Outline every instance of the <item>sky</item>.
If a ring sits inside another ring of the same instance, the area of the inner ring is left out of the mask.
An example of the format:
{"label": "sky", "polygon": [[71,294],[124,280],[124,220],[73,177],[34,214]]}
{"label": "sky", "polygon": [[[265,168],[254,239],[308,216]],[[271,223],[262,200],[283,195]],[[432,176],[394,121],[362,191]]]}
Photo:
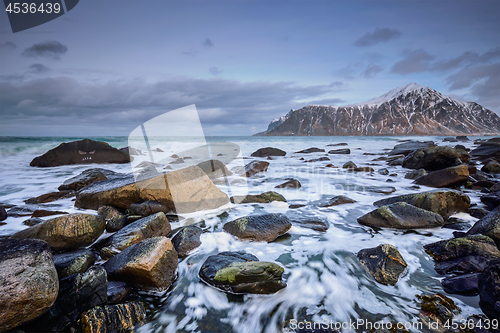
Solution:
{"label": "sky", "polygon": [[0,136],[87,136],[126,135],[144,122],[171,110],[195,104],[199,114],[205,135],[250,135],[264,130],[273,119],[309,104],[344,105],[362,102],[379,96],[394,88],[414,82],[463,101],[474,101],[500,115],[500,1],[416,0],[340,0],[218,1],[82,0],[70,11],[57,19],[24,31],[13,33],[5,11],[0,12]]}

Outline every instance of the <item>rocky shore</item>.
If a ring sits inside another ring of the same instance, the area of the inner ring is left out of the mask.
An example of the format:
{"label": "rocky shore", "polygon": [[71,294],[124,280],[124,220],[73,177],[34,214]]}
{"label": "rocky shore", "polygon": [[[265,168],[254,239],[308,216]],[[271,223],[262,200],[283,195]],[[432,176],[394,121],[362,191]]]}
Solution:
{"label": "rocky shore", "polygon": [[[92,167],[62,182],[55,191],[25,200],[25,206],[0,205],[0,223],[8,224],[13,216],[27,216],[26,228],[0,240],[0,332],[127,332],[148,322],[148,302],[132,297],[134,291],[167,292],[179,277],[178,265],[203,244],[201,235],[211,231],[202,225],[181,223],[175,230],[172,225],[184,219],[182,214],[219,209],[228,210],[246,206],[281,205],[288,207],[287,213],[254,213],[221,223],[221,230],[238,241],[273,243],[286,236],[292,228],[307,228],[320,233],[328,231],[328,222],[300,215],[296,209],[306,208],[310,211],[354,204],[356,200],[342,195],[296,204],[277,191],[299,191],[302,186],[297,179],[281,178],[275,190],[256,194],[230,196],[216,185],[229,174],[251,181],[268,171],[275,158],[297,158],[305,163],[324,162],[323,168],[337,168],[334,156],[351,154],[348,148],[330,150],[316,147],[294,152],[272,147],[263,147],[252,153],[243,170],[228,170],[222,161],[213,160],[138,179],[131,174]],[[395,167],[407,169],[406,178],[413,179],[416,193],[393,195],[396,188],[389,186],[364,189],[387,197],[373,201],[373,211],[357,216],[358,224],[368,233],[383,229],[408,230],[455,228],[454,238],[426,244],[423,249],[434,262],[436,272],[443,277],[441,282],[444,293],[451,295],[479,295],[481,312],[468,318],[476,322],[482,318],[491,320],[500,318],[500,180],[500,137],[478,142],[471,152],[459,145],[453,148],[430,142],[405,141],[397,144],[392,151],[369,159],[388,165],[377,169],[370,164],[358,166],[352,162],[337,166],[348,173],[390,175]],[[205,257],[196,275],[208,286],[229,295],[278,293],[287,288],[287,268],[280,263],[258,259],[260,254],[241,251],[222,251]],[[132,153],[142,153],[130,147],[119,150],[101,142],[83,140],[62,145],[33,160],[31,166],[42,167],[87,163],[128,163]],[[385,286],[396,286],[407,272],[408,263],[395,246],[384,243],[372,248],[364,248],[355,254],[367,278]],[[446,294],[419,294],[420,318],[425,323],[438,322],[441,332],[447,320],[452,319],[461,311]],[[71,214],[51,210],[38,205],[56,201],[73,197],[75,207],[87,211]],[[468,228],[453,216],[458,213],[466,213],[479,219]],[[76,160],[75,149],[93,154],[93,159]],[[481,202],[473,203],[469,195],[470,191],[478,192]],[[473,327],[469,332],[495,332]]]}

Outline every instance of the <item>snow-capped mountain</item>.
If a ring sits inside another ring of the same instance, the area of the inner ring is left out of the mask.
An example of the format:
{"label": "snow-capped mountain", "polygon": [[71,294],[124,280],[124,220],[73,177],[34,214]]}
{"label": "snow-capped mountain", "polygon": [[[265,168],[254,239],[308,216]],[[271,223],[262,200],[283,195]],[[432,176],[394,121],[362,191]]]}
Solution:
{"label": "snow-capped mountain", "polygon": [[272,121],[265,132],[256,135],[277,135],[292,136],[323,135],[328,136],[351,135],[482,135],[491,134],[496,135],[500,133],[500,117],[493,112],[473,102],[462,102],[443,95],[435,90],[414,83],[396,88],[381,96],[366,102],[342,106],[329,106],[309,105],[297,110],[292,110],[286,115]]}

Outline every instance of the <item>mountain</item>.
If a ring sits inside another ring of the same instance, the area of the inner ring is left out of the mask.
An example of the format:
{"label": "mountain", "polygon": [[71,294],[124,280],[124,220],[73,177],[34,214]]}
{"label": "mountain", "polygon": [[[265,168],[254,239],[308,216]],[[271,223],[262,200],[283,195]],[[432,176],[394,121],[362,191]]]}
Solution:
{"label": "mountain", "polygon": [[272,121],[269,125],[267,130],[255,135],[278,136],[332,136],[355,135],[488,135],[496,135],[500,133],[500,117],[493,112],[474,102],[462,102],[443,95],[435,90],[413,83],[408,85],[396,88],[381,96],[363,103],[352,104],[345,106],[331,106],[309,105],[297,110],[292,110],[286,115]]}

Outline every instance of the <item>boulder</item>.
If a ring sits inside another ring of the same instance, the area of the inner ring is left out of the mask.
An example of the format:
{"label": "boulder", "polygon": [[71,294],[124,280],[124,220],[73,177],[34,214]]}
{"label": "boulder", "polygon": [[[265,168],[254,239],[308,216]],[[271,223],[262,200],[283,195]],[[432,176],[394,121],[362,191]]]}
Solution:
{"label": "boulder", "polygon": [[444,291],[450,294],[456,294],[469,296],[470,295],[476,295],[479,293],[479,289],[478,285],[479,281],[480,273],[469,273],[471,274],[458,275],[460,276],[447,277],[441,281],[442,286]]}
{"label": "boulder", "polygon": [[129,303],[113,305],[98,306],[86,312],[82,315],[81,322],[82,331],[85,333],[109,333],[130,332],[144,324],[146,317],[146,312],[141,302],[131,302]]}
{"label": "boulder", "polygon": [[208,284],[227,292],[239,294],[243,293],[266,294],[274,293],[286,287],[286,284],[282,282],[282,276],[284,269],[280,266],[274,263],[268,262],[262,262],[254,255],[243,252],[222,252],[215,255],[209,256],[202,266],[199,273],[200,278]]}
{"label": "boulder", "polygon": [[200,227],[194,225],[190,225],[183,228],[172,238],[172,242],[174,247],[177,252],[179,257],[185,257],[194,249],[201,245],[200,237],[203,231]]}
{"label": "boulder", "polygon": [[144,202],[131,204],[129,208],[129,213],[132,215],[138,215],[146,217],[147,216],[161,212],[165,213],[165,214],[169,212],[169,208],[165,205],[153,200],[149,200]]}
{"label": "boulder", "polygon": [[310,148],[295,152],[295,153],[299,153],[306,154],[310,153],[325,152],[325,150],[323,149],[318,148],[314,147]]}
{"label": "boulder", "polygon": [[96,262],[96,257],[92,251],[88,249],[75,250],[76,251],[59,254],[55,254],[53,257],[54,263],[60,280],[68,276],[79,273],[84,273]]}
{"label": "boulder", "polygon": [[295,179],[290,179],[284,183],[276,186],[275,188],[298,188],[302,187],[301,183],[297,180]]}
{"label": "boulder", "polygon": [[392,204],[398,202],[405,202],[412,205],[441,215],[445,219],[458,212],[464,212],[470,207],[470,198],[466,195],[454,190],[436,190],[432,191],[424,192],[413,194],[409,194],[392,197],[376,201],[374,205],[378,207]]}
{"label": "boulder", "polygon": [[76,194],[74,191],[70,190],[62,190],[64,191],[52,192],[48,193],[40,195],[40,196],[30,198],[23,201],[27,204],[36,204],[52,202],[63,198],[69,198],[75,196]]}
{"label": "boulder", "polygon": [[107,219],[106,227],[106,231],[110,233],[115,232],[120,230],[128,224],[128,221],[127,216],[123,215],[117,215],[108,220]]}
{"label": "boulder", "polygon": [[145,180],[135,182],[132,176],[124,176],[118,179],[103,181],[89,185],[78,192],[75,204],[76,208],[97,209],[103,205],[110,205],[119,208],[127,209],[131,204],[143,202],[149,200],[154,200],[167,206],[169,210],[184,213],[217,208],[229,202],[227,195],[215,186],[205,173],[198,166],[192,166],[177,170]]}
{"label": "boulder", "polygon": [[317,217],[290,217],[290,219],[293,225],[297,225],[301,227],[310,229],[316,231],[321,232],[325,232],[328,230],[329,226],[328,222]]}
{"label": "boulder", "polygon": [[222,162],[218,160],[210,160],[199,163],[197,166],[204,172],[205,172],[210,179],[216,179],[222,177],[226,177],[232,175],[232,174],[226,167],[223,162]]}
{"label": "boulder", "polygon": [[429,327],[435,327],[434,331],[439,332],[445,332],[443,325],[452,322],[453,317],[461,312],[459,308],[455,304],[453,300],[440,293],[429,295],[416,296],[421,302],[421,310],[420,319]]}
{"label": "boulder", "polygon": [[331,160],[327,157],[321,157],[319,158],[314,159],[303,161],[306,163],[318,162],[325,161],[329,161]]}
{"label": "boulder", "polygon": [[481,273],[479,280],[479,286],[480,302],[479,304],[484,313],[491,319],[496,319],[500,318],[500,260],[496,260],[491,262],[487,268]]}
{"label": "boulder", "polygon": [[480,142],[480,146],[474,149],[469,154],[474,158],[481,161],[485,161],[489,159],[492,159],[500,163],[500,137],[495,137],[484,142]]}
{"label": "boulder", "polygon": [[[500,206],[500,192],[498,191],[493,193],[484,195],[480,197],[481,202],[485,204],[486,208],[486,209],[491,211],[495,209],[496,207]],[[9,214],[10,216],[10,212],[9,210]]]}
{"label": "boulder", "polygon": [[357,168],[357,166],[354,162],[350,161],[346,162],[342,167],[342,168],[347,169],[353,169]]}
{"label": "boulder", "polygon": [[375,170],[371,167],[357,167],[353,169],[353,171],[358,172],[374,172]]}
{"label": "boulder", "polygon": [[44,314],[54,303],[58,294],[59,284],[50,249],[46,243],[40,240],[20,240],[4,238],[0,240],[0,286],[0,331],[4,332]]}
{"label": "boulder", "polygon": [[285,156],[286,154],[286,152],[277,148],[268,147],[264,148],[261,148],[251,154],[252,157],[259,157],[278,156]]}
{"label": "boulder", "polygon": [[69,214],[68,212],[62,211],[52,211],[41,209],[37,209],[32,213],[31,217],[34,218],[44,217],[56,215]]}
{"label": "boulder", "polygon": [[107,296],[107,304],[116,304],[120,302],[126,298],[130,293],[132,291],[132,287],[128,283],[121,281],[108,281]]}
{"label": "boulder", "polygon": [[451,137],[445,137],[443,140],[443,142],[457,142],[459,141],[455,138]]}
{"label": "boulder", "polygon": [[344,148],[346,149],[337,149],[328,151],[328,154],[350,154],[351,152],[349,148]]}
{"label": "boulder", "polygon": [[100,216],[89,214],[77,213],[75,214],[63,215],[59,217],[53,218],[31,227],[18,232],[11,236],[12,238],[19,239],[37,238],[46,241],[52,249],[61,250],[74,249],[84,247],[91,244],[102,234],[105,229],[106,224],[104,219]]}
{"label": "boulder", "polygon": [[467,232],[467,235],[476,235],[480,234],[485,235],[491,238],[497,245],[500,249],[500,206],[495,208],[495,209],[475,223],[473,227]]}
{"label": "boulder", "polygon": [[112,178],[118,174],[113,171],[107,169],[97,168],[92,168],[84,171],[78,175],[68,179],[63,182],[63,184],[58,187],[58,191],[78,191],[86,186],[95,182],[106,180]]}
{"label": "boulder", "polygon": [[335,196],[318,200],[316,201],[312,201],[310,204],[314,206],[323,207],[323,208],[335,206],[343,204],[354,203],[358,202],[348,197],[341,195],[337,195],[339,196]]}
{"label": "boulder", "polygon": [[0,221],[6,220],[5,219],[9,216],[8,215],[4,207],[0,205]]}
{"label": "boulder", "polygon": [[387,154],[390,155],[400,155],[402,154],[406,156],[414,151],[419,149],[431,147],[436,146],[434,142],[432,141],[426,141],[422,142],[418,141],[408,141],[394,146],[394,148]]}
{"label": "boulder", "polygon": [[29,226],[33,226],[38,224],[44,221],[43,219],[36,217],[32,218],[30,218],[22,222],[24,225]]}
{"label": "boulder", "polygon": [[500,172],[500,163],[499,163],[495,161],[490,161],[481,168],[481,171],[491,174],[499,174]]}
{"label": "boulder", "polygon": [[36,157],[31,161],[30,166],[41,167],[51,167],[65,165],[100,163],[126,163],[130,162],[130,156],[124,153],[104,142],[89,140],[91,139],[85,139],[83,140],[64,143],[40,156]]}
{"label": "boulder", "polygon": [[230,200],[231,202],[236,203],[244,204],[245,203],[269,203],[273,201],[276,201],[287,202],[285,198],[280,194],[273,191],[269,191],[258,195],[235,196],[231,197]]}
{"label": "boulder", "polygon": [[425,169],[429,171],[433,171],[442,169],[453,166],[459,165],[463,163],[468,164],[470,160],[469,155],[466,151],[459,150],[449,147],[430,147],[417,150],[407,155],[402,164],[403,168],[416,169]]}
{"label": "boulder", "polygon": [[178,256],[170,240],[166,237],[152,237],[144,240],[127,248],[106,262],[103,266],[107,271],[110,280],[124,281],[133,284],[146,286],[161,289],[166,289],[172,284],[176,277],[176,272],[178,260]]}
{"label": "boulder", "polygon": [[254,241],[262,241],[271,242],[281,235],[285,234],[292,226],[290,220],[283,214],[278,213],[276,214],[265,214],[242,217],[232,221],[228,222],[223,226],[223,230],[240,239],[246,239]]}
{"label": "boulder", "polygon": [[387,206],[383,206],[368,213],[358,218],[359,224],[367,225],[371,227],[405,229],[428,228],[440,227],[444,225],[444,221],[441,215],[419,208],[405,202],[397,202]]}
{"label": "boulder", "polygon": [[465,212],[478,219],[481,219],[490,213],[491,212],[483,208],[471,207]]}
{"label": "boulder", "polygon": [[446,168],[441,170],[433,171],[416,179],[413,183],[437,188],[458,185],[465,183],[468,179],[469,175],[469,171],[467,165],[463,164],[462,165],[451,167]]}
{"label": "boulder", "polygon": [[108,220],[116,216],[118,216],[123,215],[122,211],[121,211],[115,207],[106,205],[99,207],[97,211],[97,214],[102,217],[106,220]]}
{"label": "boulder", "polygon": [[101,250],[101,256],[108,258],[121,251],[148,238],[163,236],[167,236],[171,230],[171,226],[164,213],[160,212],[140,219],[128,225],[117,232],[107,239],[105,246]]}
{"label": "boulder", "polygon": [[381,175],[385,175],[383,176],[389,175],[389,170],[386,168],[381,168],[383,169],[379,169],[378,172]]}
{"label": "boulder", "polygon": [[385,285],[396,285],[400,275],[405,271],[407,264],[397,249],[393,245],[387,244],[382,244],[374,248],[363,249],[358,252],[357,256],[361,263],[367,268],[369,272],[374,278],[378,282]]}
{"label": "boulder", "polygon": [[269,164],[269,162],[261,161],[253,161],[245,165],[245,169],[244,174],[240,175],[246,177],[250,177],[258,173],[267,171]]}

